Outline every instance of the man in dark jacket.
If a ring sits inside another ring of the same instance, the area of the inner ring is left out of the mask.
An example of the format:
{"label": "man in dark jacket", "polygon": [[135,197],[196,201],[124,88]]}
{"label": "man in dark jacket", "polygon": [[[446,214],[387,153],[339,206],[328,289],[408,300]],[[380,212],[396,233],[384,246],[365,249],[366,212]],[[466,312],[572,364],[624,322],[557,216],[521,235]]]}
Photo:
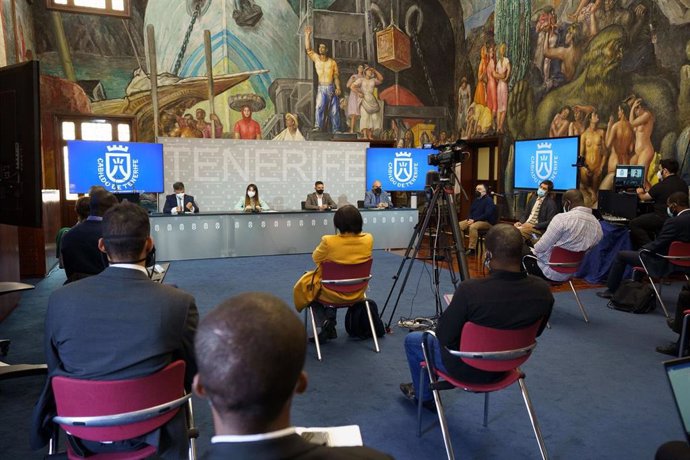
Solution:
{"label": "man in dark jacket", "polygon": [[468,219],[459,222],[459,227],[462,232],[469,230],[469,239],[467,255],[475,255],[479,230],[488,231],[497,221],[496,207],[491,196],[487,195],[487,190],[485,184],[481,183],[475,187],[475,199],[471,205]]}
{"label": "man in dark jacket", "polygon": [[553,188],[553,182],[549,180],[543,180],[540,184],[536,194],[529,202],[520,221],[515,223],[515,225],[521,233],[525,240],[538,239],[546,230],[551,220],[558,212],[557,206],[550,194]]}

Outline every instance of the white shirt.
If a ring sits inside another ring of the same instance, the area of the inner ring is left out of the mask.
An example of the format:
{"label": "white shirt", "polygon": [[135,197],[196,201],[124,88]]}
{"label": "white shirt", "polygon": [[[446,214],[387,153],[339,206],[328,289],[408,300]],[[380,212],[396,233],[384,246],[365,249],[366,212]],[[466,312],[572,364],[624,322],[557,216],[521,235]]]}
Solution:
{"label": "white shirt", "polygon": [[554,247],[557,246],[567,250],[576,252],[585,251],[599,243],[603,236],[601,225],[593,215],[591,209],[583,206],[578,206],[565,213],[559,213],[551,221],[546,231],[532,249],[533,254],[537,257],[539,266],[546,277],[554,281],[563,281],[568,279],[571,275],[557,272],[546,265],[550,258]]}
{"label": "white shirt", "polygon": [[113,263],[115,264],[110,264],[109,267],[121,268],[138,270],[149,276],[149,274],[145,267],[142,266],[137,264],[119,263]]}
{"label": "white shirt", "polygon": [[322,196],[324,195],[318,195],[317,193],[317,202],[318,206],[322,206],[323,204],[323,200]]}
{"label": "white shirt", "polygon": [[211,442],[214,443],[220,443],[227,442],[225,443],[251,442],[255,442],[264,440],[275,439],[288,436],[296,433],[296,429],[292,426],[287,428],[267,433],[244,435],[217,435],[212,437]]}

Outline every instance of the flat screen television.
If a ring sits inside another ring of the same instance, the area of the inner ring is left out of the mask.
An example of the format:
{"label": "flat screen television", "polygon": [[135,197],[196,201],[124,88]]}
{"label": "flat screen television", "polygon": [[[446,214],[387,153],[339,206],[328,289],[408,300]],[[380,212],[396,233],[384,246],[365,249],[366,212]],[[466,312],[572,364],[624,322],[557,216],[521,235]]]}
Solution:
{"label": "flat screen television", "polygon": [[114,193],[160,193],[164,191],[163,150],[162,144],[110,141],[68,141],[67,169],[68,175],[67,179],[70,193],[88,193],[91,186],[99,185]]}
{"label": "flat screen television", "polygon": [[407,148],[367,148],[366,153],[366,187],[368,191],[376,180],[381,181],[383,190],[390,192],[397,191],[424,191],[426,176],[429,171],[437,171],[437,167],[428,165],[428,155],[438,151],[431,149]]}
{"label": "flat screen television", "polygon": [[617,190],[634,189],[644,187],[644,177],[645,167],[642,165],[617,165],[615,174],[614,187]]}
{"label": "flat screen television", "polygon": [[0,68],[0,224],[41,228],[42,224],[42,178],[40,110],[39,65],[37,61],[30,61],[19,64]]}
{"label": "flat screen television", "polygon": [[514,190],[535,190],[543,180],[551,180],[554,185],[554,191],[562,191],[578,188],[579,182],[578,166],[579,146],[579,136],[551,138],[521,140],[515,141],[514,152]]}

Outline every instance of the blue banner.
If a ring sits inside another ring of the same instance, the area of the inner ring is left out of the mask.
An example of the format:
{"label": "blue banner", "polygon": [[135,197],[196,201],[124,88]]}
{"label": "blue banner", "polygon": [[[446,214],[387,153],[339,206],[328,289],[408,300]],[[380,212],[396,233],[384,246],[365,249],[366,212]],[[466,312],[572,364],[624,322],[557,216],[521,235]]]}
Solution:
{"label": "blue banner", "polygon": [[377,180],[381,181],[383,190],[388,191],[423,191],[427,172],[438,170],[435,166],[428,165],[428,155],[438,153],[432,149],[398,148],[368,148],[366,152],[366,190],[371,189],[373,182]]}
{"label": "blue banner", "polygon": [[578,188],[578,169],[577,165],[579,152],[579,137],[570,137],[524,140],[515,140],[514,183],[514,189],[536,189],[543,180],[551,180],[554,185],[553,190],[560,191]]}

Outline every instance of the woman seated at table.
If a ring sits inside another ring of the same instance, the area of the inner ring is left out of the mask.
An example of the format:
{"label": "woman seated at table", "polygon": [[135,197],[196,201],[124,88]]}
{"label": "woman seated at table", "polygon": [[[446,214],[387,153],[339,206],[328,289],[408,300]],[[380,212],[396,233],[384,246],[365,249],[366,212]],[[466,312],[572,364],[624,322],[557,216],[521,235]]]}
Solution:
{"label": "woman seated at table", "polygon": [[248,212],[259,212],[269,210],[269,207],[266,202],[260,199],[258,189],[255,184],[249,184],[246,189],[245,197],[241,198],[237,203],[234,210]]}
{"label": "woman seated at table", "polygon": [[[336,231],[335,235],[323,235],[320,243],[313,252],[312,259],[317,265],[316,269],[306,272],[296,283],[293,290],[293,298],[296,309],[300,311],[312,304],[316,322],[321,328],[319,335],[320,341],[336,338],[336,308],[325,308],[324,305],[353,302],[362,298],[366,288],[359,291],[345,294],[335,292],[321,285],[321,277],[320,262],[329,261],[347,265],[364,263],[372,257],[373,241],[373,235],[362,232],[363,220],[361,215],[357,208],[351,205],[346,205],[336,211],[333,218]],[[312,303],[317,298],[320,301]]]}

